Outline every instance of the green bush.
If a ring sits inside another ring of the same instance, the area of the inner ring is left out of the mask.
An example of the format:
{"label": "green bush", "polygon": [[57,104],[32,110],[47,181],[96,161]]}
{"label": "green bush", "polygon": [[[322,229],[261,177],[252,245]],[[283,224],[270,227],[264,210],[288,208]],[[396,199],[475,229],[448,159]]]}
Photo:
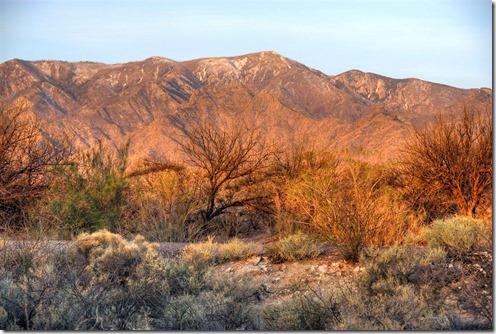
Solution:
{"label": "green bush", "polygon": [[310,258],[310,259],[315,258],[320,255],[322,251],[322,247],[320,243],[303,232],[299,231],[297,234],[290,235],[275,242],[268,246],[266,252],[275,261],[297,261]]}
{"label": "green bush", "polygon": [[38,220],[43,220],[46,224],[50,224],[54,221],[59,222],[58,228],[66,234],[73,235],[82,232],[93,232],[105,227],[115,232],[121,228],[121,220],[126,202],[126,194],[129,188],[129,183],[124,174],[127,167],[127,158],[129,143],[117,150],[117,155],[113,155],[100,141],[98,146],[90,151],[80,154],[77,162],[66,166],[60,166],[54,174],[54,180],[47,196],[39,205],[37,216]]}
{"label": "green bush", "polygon": [[421,239],[425,240],[428,243],[429,247],[439,247],[446,251],[450,256],[460,257],[476,249],[482,241],[484,237],[484,225],[482,221],[473,218],[463,217],[457,217],[445,220],[435,220],[430,227],[424,229],[421,234]]}

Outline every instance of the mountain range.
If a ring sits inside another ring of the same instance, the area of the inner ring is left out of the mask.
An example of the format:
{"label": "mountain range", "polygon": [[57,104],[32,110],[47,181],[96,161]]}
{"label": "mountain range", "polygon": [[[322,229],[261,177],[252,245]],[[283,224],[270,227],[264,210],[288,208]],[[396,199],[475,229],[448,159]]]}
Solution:
{"label": "mountain range", "polygon": [[384,161],[397,157],[402,144],[409,136],[412,130],[433,121],[440,112],[454,116],[461,114],[462,106],[473,106],[480,109],[492,109],[492,88],[462,89],[416,79],[395,79],[375,74],[353,70],[337,75],[328,75],[271,51],[267,51],[234,57],[200,59],[181,62],[155,56],[142,61],[111,65],[93,62],[27,61],[15,59],[0,64],[0,102],[7,104],[22,103],[40,126],[48,131],[63,131],[73,138],[75,145],[83,148],[92,146],[99,140],[119,145],[132,138],[131,155],[134,160],[150,156],[171,159],[178,159],[178,132],[174,124],[178,119],[186,123],[193,117],[214,119],[222,126],[233,124],[255,125],[263,129],[266,138],[275,143],[298,138],[334,150],[345,150],[354,154],[363,154],[369,159]]}

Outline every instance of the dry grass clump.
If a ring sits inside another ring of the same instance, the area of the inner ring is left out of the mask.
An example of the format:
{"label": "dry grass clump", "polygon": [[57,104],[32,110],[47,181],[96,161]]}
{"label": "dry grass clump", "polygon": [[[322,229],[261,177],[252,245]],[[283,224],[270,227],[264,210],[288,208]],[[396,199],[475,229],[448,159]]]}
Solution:
{"label": "dry grass clump", "polygon": [[467,217],[454,217],[454,218],[443,220],[437,220],[432,223],[432,225],[424,229],[421,234],[421,239],[426,241],[430,247],[438,247],[446,251],[450,256],[461,257],[478,248],[485,237],[485,232],[484,223],[480,220]]}
{"label": "dry grass clump", "polygon": [[235,238],[226,243],[219,245],[218,250],[217,258],[220,263],[231,261],[235,261],[245,259],[258,254],[262,253],[262,247],[259,245],[252,242],[244,242],[238,239],[239,238]]}
{"label": "dry grass clump", "polygon": [[304,233],[300,231],[295,234],[290,235],[273,243],[267,247],[266,253],[275,261],[296,261],[315,258],[321,254],[322,250],[322,245],[316,240]]}
{"label": "dry grass clump", "polygon": [[214,242],[212,237],[208,237],[206,241],[197,243],[188,244],[184,249],[182,255],[182,259],[187,263],[196,267],[200,267],[206,265],[212,265],[231,261],[235,261],[247,258],[262,253],[262,247],[252,242],[245,242],[236,238],[233,239],[226,243],[221,244]]}
{"label": "dry grass clump", "polygon": [[213,239],[210,235],[206,241],[197,243],[190,243],[183,249],[182,258],[185,262],[192,265],[196,267],[200,267],[206,265],[211,265],[215,263],[217,255],[217,243],[214,243]]}

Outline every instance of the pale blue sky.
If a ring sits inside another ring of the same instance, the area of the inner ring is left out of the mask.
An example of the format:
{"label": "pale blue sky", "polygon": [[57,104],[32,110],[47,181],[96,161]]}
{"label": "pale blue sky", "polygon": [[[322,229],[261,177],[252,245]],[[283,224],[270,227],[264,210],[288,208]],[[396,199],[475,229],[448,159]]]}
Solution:
{"label": "pale blue sky", "polygon": [[72,61],[84,60],[114,63],[142,60],[152,56],[160,56],[180,61],[213,56],[231,56],[267,50],[272,50],[328,74],[335,75],[351,69],[357,69],[397,78],[413,77],[464,88],[492,87],[492,4],[489,0],[170,0],[0,0],[0,63],[15,58],[30,60],[49,59]]}

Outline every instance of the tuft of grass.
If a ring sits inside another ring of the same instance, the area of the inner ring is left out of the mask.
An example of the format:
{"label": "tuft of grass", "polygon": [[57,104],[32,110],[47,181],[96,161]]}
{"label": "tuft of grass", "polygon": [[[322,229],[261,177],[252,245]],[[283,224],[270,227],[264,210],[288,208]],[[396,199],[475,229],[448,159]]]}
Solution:
{"label": "tuft of grass", "polygon": [[434,248],[440,248],[447,252],[449,256],[460,257],[466,255],[477,248],[483,240],[485,232],[483,221],[467,217],[455,217],[447,220],[437,220],[433,222],[431,226],[424,229],[421,233],[420,238],[428,243],[429,247]]}
{"label": "tuft of grass", "polygon": [[197,243],[191,243],[187,245],[184,249],[181,257],[184,262],[191,266],[199,268],[199,267],[208,266],[215,264],[218,250],[217,243],[213,243],[213,239],[210,235],[206,241]]}
{"label": "tuft of grass", "polygon": [[239,238],[234,238],[227,243],[219,245],[217,258],[219,263],[231,261],[235,261],[249,258],[250,257],[261,253],[263,248],[259,245],[252,242],[244,242],[238,239]]}
{"label": "tuft of grass", "polygon": [[295,234],[290,235],[271,244],[267,249],[267,254],[276,261],[297,261],[305,259],[314,259],[322,253],[322,247],[321,243],[300,231]]}
{"label": "tuft of grass", "polygon": [[208,237],[207,241],[188,244],[183,251],[182,258],[185,262],[195,267],[207,265],[209,266],[230,261],[235,261],[245,259],[262,252],[262,247],[252,242],[245,242],[236,238],[233,239],[226,243],[221,244],[214,242],[212,237]]}

